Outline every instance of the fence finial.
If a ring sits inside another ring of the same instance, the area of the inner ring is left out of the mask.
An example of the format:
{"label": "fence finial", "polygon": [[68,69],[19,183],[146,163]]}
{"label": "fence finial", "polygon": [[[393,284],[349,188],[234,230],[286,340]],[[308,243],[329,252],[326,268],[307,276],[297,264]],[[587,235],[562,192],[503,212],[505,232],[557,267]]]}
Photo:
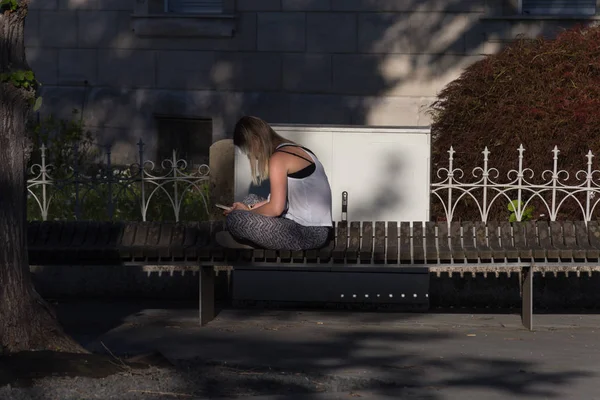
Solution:
{"label": "fence finial", "polygon": [[489,157],[488,159],[489,154],[491,154],[490,150],[489,152],[487,145],[482,152],[482,153],[484,156],[484,161],[489,161]]}

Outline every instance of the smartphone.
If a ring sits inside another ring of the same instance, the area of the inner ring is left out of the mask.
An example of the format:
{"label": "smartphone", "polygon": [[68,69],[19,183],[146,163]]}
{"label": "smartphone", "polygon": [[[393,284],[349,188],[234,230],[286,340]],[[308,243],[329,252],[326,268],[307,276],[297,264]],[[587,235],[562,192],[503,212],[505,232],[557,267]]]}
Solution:
{"label": "smartphone", "polygon": [[216,208],[217,207],[224,210],[231,210],[231,207],[226,206],[221,204],[216,204]]}

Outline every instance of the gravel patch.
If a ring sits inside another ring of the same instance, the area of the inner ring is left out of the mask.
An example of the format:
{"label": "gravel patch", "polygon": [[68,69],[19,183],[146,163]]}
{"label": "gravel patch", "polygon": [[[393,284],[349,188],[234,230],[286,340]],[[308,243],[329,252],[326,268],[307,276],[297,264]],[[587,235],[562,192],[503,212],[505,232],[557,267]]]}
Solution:
{"label": "gravel patch", "polygon": [[337,392],[381,388],[403,387],[405,384],[400,385],[393,382],[330,375],[323,376],[297,371],[284,371],[267,368],[253,368],[214,363],[208,364],[201,360],[189,360],[170,367],[153,367],[141,369],[129,369],[103,378],[77,377],[46,377],[33,380],[28,386],[8,385],[0,387],[0,399],[13,400],[89,400],[93,399],[112,400],[163,400],[253,396],[264,395],[286,395],[304,393]]}

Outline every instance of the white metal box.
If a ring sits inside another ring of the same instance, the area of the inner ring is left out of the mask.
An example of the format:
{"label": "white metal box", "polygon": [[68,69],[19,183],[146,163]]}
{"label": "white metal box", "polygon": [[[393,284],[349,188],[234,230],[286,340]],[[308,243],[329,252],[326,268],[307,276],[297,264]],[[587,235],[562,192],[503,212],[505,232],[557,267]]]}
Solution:
{"label": "white metal box", "polygon": [[[342,214],[342,194],[345,190],[348,194],[348,210],[347,219],[351,221],[429,221],[430,161],[430,127],[377,127],[305,125],[280,125],[272,124],[273,129],[284,137],[312,150],[323,164],[332,188],[333,221],[340,221]],[[249,193],[255,193],[265,197],[269,194],[269,183],[265,182],[259,187],[254,187],[252,183],[248,158],[236,148],[235,163],[235,200],[240,201]]]}

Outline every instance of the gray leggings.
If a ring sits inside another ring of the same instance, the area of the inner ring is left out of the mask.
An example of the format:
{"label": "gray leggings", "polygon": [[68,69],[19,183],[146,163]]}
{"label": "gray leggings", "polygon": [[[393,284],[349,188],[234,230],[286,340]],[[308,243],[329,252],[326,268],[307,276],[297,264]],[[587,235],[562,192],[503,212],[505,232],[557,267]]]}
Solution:
{"label": "gray leggings", "polygon": [[[250,244],[262,248],[276,250],[305,250],[323,247],[327,243],[331,227],[314,226],[310,227],[301,225],[289,219],[281,217],[269,217],[242,210],[234,210],[226,218],[227,229],[238,242]],[[256,195],[250,195],[241,202],[247,205],[252,205],[266,200]]]}

